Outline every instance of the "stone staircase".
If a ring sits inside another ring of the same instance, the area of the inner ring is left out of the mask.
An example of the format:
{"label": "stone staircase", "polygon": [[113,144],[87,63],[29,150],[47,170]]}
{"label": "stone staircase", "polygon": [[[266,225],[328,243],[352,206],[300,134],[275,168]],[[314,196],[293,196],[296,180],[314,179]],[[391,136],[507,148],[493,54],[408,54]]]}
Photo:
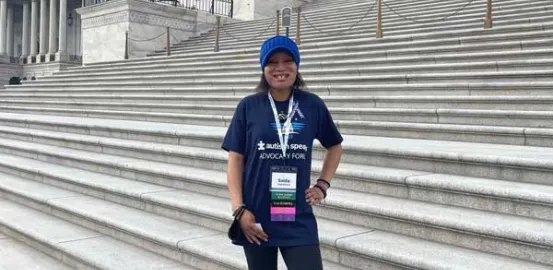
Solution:
{"label": "stone staircase", "polygon": [[[415,23],[383,7],[385,39],[375,39],[375,10],[366,15],[373,2],[354,0],[317,0],[305,6],[302,34],[302,72],[311,91],[323,97],[344,136],[344,156],[326,203],[316,208],[326,269],[553,269],[553,110],[553,2],[530,0],[495,0],[494,29],[482,30],[486,1],[477,0],[445,21],[429,22],[452,14],[467,5],[467,0],[398,0],[385,2],[402,16],[419,21]],[[214,32],[175,45],[171,58],[158,51],[147,58],[90,65],[74,68],[0,91],[0,269],[25,269],[39,265],[44,269],[101,269],[247,269],[242,250],[228,242],[225,232],[232,220],[226,186],[226,153],[219,148],[237,102],[252,91],[259,77],[258,49],[262,41],[274,33],[271,19],[225,25],[221,40],[221,52],[213,54]],[[318,143],[314,149],[313,177],[317,177],[322,167],[323,150]],[[357,27],[344,31],[365,16]]]}

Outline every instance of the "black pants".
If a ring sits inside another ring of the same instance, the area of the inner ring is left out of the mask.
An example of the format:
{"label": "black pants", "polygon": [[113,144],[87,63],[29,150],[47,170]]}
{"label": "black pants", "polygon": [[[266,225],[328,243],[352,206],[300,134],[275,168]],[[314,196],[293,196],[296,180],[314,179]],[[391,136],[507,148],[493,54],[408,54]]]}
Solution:
{"label": "black pants", "polygon": [[[323,270],[322,259],[319,245],[311,245],[309,246],[285,247],[281,247],[280,250],[288,270]],[[277,257],[279,248],[275,247],[244,246],[244,248],[249,270],[277,270]]]}

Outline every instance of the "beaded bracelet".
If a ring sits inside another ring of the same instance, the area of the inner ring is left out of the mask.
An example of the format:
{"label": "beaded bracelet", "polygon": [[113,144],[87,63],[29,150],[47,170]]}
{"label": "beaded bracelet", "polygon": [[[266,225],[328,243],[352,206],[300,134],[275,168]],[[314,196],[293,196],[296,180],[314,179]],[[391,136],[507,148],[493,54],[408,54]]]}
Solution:
{"label": "beaded bracelet", "polygon": [[319,182],[323,182],[327,187],[327,189],[331,187],[330,182],[324,179],[320,178],[317,180],[317,185]]}

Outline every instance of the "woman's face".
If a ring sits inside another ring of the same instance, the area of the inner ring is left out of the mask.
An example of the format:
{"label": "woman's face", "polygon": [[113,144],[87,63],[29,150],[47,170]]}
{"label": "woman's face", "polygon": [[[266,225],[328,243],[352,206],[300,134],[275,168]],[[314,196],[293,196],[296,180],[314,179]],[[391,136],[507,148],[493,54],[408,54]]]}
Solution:
{"label": "woman's face", "polygon": [[290,89],[293,85],[296,80],[298,69],[296,64],[292,56],[287,53],[283,52],[278,52],[273,54],[267,63],[264,69],[264,74],[265,78],[268,82],[271,88],[277,90]]}

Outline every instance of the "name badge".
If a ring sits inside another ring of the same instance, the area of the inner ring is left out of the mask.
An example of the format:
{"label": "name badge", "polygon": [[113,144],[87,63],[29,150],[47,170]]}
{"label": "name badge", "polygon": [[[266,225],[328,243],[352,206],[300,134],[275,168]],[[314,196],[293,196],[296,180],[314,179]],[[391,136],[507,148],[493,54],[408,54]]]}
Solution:
{"label": "name badge", "polygon": [[273,166],[271,169],[271,205],[270,207],[271,221],[276,222],[291,222],[295,221],[296,213],[296,201],[297,179],[297,168],[288,166]]}

